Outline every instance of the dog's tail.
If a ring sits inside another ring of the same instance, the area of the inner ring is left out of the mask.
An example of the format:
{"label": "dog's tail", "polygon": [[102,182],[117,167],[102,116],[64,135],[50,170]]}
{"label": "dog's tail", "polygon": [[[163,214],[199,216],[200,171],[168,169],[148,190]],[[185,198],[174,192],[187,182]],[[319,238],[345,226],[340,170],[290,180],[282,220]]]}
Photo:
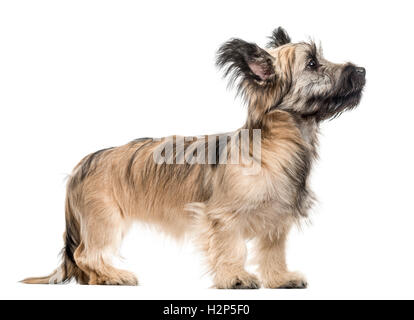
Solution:
{"label": "dog's tail", "polygon": [[73,214],[69,199],[67,197],[66,202],[65,211],[66,229],[64,236],[65,245],[61,253],[62,257],[62,264],[54,272],[47,276],[43,277],[38,277],[28,278],[21,281],[22,283],[31,284],[60,284],[67,283],[74,278],[79,282],[86,282],[86,275],[77,265],[74,258],[74,253],[81,241],[79,223]]}

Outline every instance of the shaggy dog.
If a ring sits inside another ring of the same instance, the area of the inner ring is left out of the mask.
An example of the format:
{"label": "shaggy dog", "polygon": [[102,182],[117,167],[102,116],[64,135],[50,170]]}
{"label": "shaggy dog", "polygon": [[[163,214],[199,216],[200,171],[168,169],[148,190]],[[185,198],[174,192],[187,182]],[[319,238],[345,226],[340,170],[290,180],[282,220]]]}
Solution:
{"label": "shaggy dog", "polygon": [[[349,63],[335,64],[325,59],[314,43],[291,43],[289,36],[281,27],[273,32],[267,49],[239,39],[233,39],[222,45],[217,54],[217,64],[236,86],[248,105],[247,121],[241,129],[231,133],[194,138],[174,136],[160,139],[142,138],[122,146],[98,151],[85,157],[75,168],[67,183],[65,244],[62,265],[48,277],[25,279],[25,283],[62,283],[74,278],[81,284],[135,285],[139,282],[132,273],[111,266],[111,257],[118,252],[122,239],[133,222],[140,221],[158,226],[161,230],[178,237],[191,233],[204,252],[217,288],[235,289],[244,288],[305,288],[308,284],[301,274],[288,271],[285,259],[285,244],[290,228],[307,215],[314,198],[308,186],[308,177],[317,154],[319,125],[322,121],[336,117],[345,111],[354,108],[359,103],[365,83],[365,69]],[[259,278],[245,270],[246,239],[255,239]]]}

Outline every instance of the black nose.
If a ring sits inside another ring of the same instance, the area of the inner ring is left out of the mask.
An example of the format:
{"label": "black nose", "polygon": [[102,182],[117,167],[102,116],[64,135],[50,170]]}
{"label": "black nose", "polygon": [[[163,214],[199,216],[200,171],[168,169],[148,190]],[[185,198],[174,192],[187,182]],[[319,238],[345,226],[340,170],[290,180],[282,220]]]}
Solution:
{"label": "black nose", "polygon": [[366,69],[362,67],[358,67],[357,66],[356,71],[359,75],[364,76],[366,75]]}

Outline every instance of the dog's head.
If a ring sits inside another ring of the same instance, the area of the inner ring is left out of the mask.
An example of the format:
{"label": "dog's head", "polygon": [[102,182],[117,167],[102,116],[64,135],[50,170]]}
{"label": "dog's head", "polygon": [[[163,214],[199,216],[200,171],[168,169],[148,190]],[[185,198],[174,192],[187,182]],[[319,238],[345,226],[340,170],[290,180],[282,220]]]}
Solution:
{"label": "dog's head", "polygon": [[255,44],[238,39],[233,39],[224,44],[218,51],[217,60],[217,65],[225,69],[225,75],[231,75],[230,83],[237,83],[239,91],[247,101],[249,105],[249,118],[255,122],[259,121],[274,109],[286,110],[307,118],[313,118],[318,121],[336,117],[344,111],[353,108],[359,103],[365,83],[365,69],[350,63],[338,64],[330,62],[324,58],[320,49],[313,43],[291,43],[290,37],[282,28],[278,28],[273,33],[267,49],[261,48]]}

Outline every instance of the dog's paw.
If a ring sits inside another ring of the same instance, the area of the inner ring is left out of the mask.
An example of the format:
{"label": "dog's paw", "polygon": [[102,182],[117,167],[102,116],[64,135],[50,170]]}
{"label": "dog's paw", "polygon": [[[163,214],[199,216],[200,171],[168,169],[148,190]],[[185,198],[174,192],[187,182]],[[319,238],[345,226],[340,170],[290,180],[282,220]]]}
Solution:
{"label": "dog's paw", "polygon": [[308,283],[304,276],[302,274],[294,272],[290,272],[282,275],[278,275],[275,279],[265,281],[263,285],[267,288],[278,289],[305,289],[308,287]]}
{"label": "dog's paw", "polygon": [[259,289],[261,285],[260,286],[260,282],[257,277],[253,275],[246,272],[247,273],[238,275],[228,278],[224,279],[216,280],[216,288],[219,289]]}
{"label": "dog's paw", "polygon": [[277,287],[277,289],[306,289],[308,285],[308,284],[306,280],[301,280],[297,279],[299,280],[291,280],[281,286]]}
{"label": "dog's paw", "polygon": [[130,272],[122,270],[117,270],[117,271],[111,274],[92,277],[90,281],[89,282],[90,285],[103,285],[124,286],[137,286],[138,284],[138,280],[134,274]]}

